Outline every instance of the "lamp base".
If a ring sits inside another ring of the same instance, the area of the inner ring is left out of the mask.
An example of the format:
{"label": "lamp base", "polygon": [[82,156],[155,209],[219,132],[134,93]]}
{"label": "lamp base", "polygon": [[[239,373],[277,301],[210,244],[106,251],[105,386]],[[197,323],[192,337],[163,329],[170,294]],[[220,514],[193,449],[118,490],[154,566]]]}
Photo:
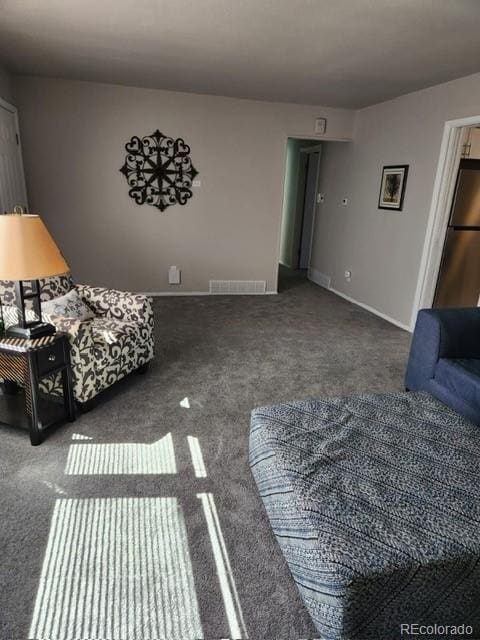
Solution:
{"label": "lamp base", "polygon": [[56,331],[55,326],[44,322],[29,322],[24,326],[18,325],[10,326],[6,331],[6,336],[11,337],[27,339],[35,339],[46,336],[53,335]]}

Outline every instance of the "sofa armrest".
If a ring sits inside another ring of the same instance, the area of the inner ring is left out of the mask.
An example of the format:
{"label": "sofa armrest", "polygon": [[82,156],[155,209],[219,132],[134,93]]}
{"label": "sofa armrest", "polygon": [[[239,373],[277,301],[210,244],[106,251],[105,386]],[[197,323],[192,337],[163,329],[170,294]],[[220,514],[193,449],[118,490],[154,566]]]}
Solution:
{"label": "sofa armrest", "polygon": [[71,347],[71,355],[72,367],[74,374],[79,379],[84,379],[87,375],[87,371],[92,368],[92,364],[95,360],[94,355],[94,342],[91,327],[91,321],[85,321],[48,314],[43,313],[42,318],[44,321],[54,325],[58,332],[66,333]]}
{"label": "sofa armrest", "polygon": [[422,387],[422,382],[434,377],[436,365],[440,358],[480,358],[480,308],[447,309],[424,309],[419,311],[412,340],[405,381],[407,388],[414,390]]}
{"label": "sofa armrest", "polygon": [[148,296],[99,287],[93,287],[86,285],[76,285],[76,289],[81,297],[93,310],[96,315],[109,317],[115,319],[141,323],[142,324],[149,324],[153,327],[153,319],[152,300]]}

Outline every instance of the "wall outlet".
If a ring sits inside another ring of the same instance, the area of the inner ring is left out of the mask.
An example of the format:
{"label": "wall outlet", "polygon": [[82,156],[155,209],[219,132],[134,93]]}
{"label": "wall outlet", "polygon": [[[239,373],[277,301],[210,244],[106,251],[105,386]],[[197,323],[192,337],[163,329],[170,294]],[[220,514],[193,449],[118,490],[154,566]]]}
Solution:
{"label": "wall outlet", "polygon": [[342,206],[347,206],[348,204],[348,198],[344,197],[346,198],[343,198],[341,202]]}
{"label": "wall outlet", "polygon": [[352,273],[350,270],[345,270],[344,274],[345,280],[349,282],[351,281]]}
{"label": "wall outlet", "polygon": [[317,196],[317,203],[324,203],[325,199],[325,194],[322,193],[318,193]]}
{"label": "wall outlet", "polygon": [[175,266],[171,266],[168,270],[168,283],[172,285],[179,285],[181,282],[181,271]]}

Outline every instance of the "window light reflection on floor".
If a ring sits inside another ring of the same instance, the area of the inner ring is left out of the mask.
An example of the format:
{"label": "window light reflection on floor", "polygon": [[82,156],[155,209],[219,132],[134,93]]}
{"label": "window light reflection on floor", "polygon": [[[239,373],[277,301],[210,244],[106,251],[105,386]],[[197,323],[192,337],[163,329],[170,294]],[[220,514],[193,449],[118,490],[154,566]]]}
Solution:
{"label": "window light reflection on floor", "polygon": [[102,443],[74,444],[70,445],[66,464],[65,475],[117,475],[140,474],[173,474],[177,473],[172,436],[170,432],[167,435],[151,444],[135,443]]}
{"label": "window light reflection on floor", "polygon": [[55,506],[29,636],[33,640],[76,640],[80,639],[99,640],[180,638],[187,640],[203,637],[195,588],[184,517],[176,498],[114,498],[58,499]]}
{"label": "window light reflection on floor", "polygon": [[55,493],[61,495],[66,496],[68,495],[66,491],[61,487],[58,484],[44,480],[42,483],[44,485],[48,488],[55,492]]}
{"label": "window light reflection on floor", "polygon": [[194,407],[198,409],[203,409],[203,405],[200,401],[196,399],[192,399],[188,397],[184,397],[179,403],[179,405],[183,408],[185,408],[189,409]]}
{"label": "window light reflection on floor", "polygon": [[207,478],[207,473],[198,437],[187,436],[187,441],[189,446],[192,462],[194,468],[196,478]]}
{"label": "window light reflection on floor", "polygon": [[[55,505],[31,626],[29,638],[47,640],[124,640],[199,639],[203,637],[184,516],[176,497],[56,498]],[[127,443],[72,443],[69,447],[65,474],[73,475],[177,474],[172,433],[151,444]],[[248,638],[238,594],[220,522],[212,493],[196,493],[204,519],[204,531],[208,534],[228,624],[230,640],[243,640]],[[208,478],[199,439],[188,435],[187,441],[196,478]],[[59,486],[45,481],[45,485],[64,496]]]}
{"label": "window light reflection on floor", "polygon": [[246,630],[241,607],[225,542],[220,525],[218,515],[212,493],[201,493],[196,496],[201,502],[206,520],[209,535],[216,566],[226,613],[229,625],[231,640],[240,640],[248,638]]}

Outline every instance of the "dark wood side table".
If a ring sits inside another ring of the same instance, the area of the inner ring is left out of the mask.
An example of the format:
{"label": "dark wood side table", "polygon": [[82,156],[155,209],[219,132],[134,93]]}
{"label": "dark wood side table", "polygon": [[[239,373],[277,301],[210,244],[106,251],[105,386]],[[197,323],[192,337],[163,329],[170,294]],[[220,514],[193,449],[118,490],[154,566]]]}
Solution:
{"label": "dark wood side table", "polygon": [[61,333],[56,334],[32,340],[17,338],[0,337],[0,377],[5,381],[6,387],[17,384],[24,388],[25,392],[26,410],[29,420],[30,441],[33,446],[41,444],[43,437],[43,432],[41,418],[39,410],[39,381],[48,376],[61,372],[65,413],[67,420],[75,421],[75,411],[70,356],[70,347],[67,336]]}

